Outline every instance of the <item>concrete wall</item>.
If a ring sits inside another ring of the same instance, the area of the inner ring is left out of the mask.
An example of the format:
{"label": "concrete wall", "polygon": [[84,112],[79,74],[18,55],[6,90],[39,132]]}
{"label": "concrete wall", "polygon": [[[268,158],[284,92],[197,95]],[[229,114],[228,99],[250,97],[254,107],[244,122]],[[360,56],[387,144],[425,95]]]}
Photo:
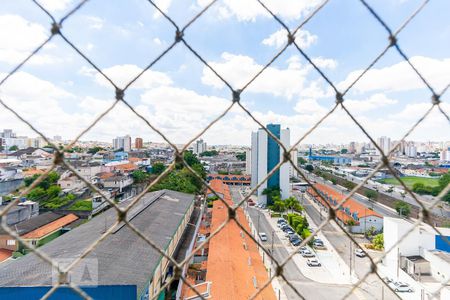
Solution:
{"label": "concrete wall", "polygon": [[[153,277],[150,282],[148,288],[149,299],[152,299],[154,295],[160,288],[164,284],[165,276],[166,272],[170,262],[166,257],[162,257],[157,267],[155,268]],[[169,244],[165,250],[165,252],[167,255],[172,257],[175,251],[185,229],[189,221],[191,216],[194,209],[194,202],[191,203],[193,204],[189,207],[180,223],[178,228]]]}
{"label": "concrete wall", "polygon": [[[264,130],[260,129],[257,133],[258,134],[257,163],[257,174],[256,183],[261,182],[267,175],[267,145],[268,135]],[[265,181],[259,188],[257,192],[258,198],[258,203],[267,204],[267,197],[261,194],[267,186],[267,181]]]}
{"label": "concrete wall", "polygon": [[365,217],[359,218],[359,223],[361,224],[354,226],[352,226],[351,231],[354,233],[363,233],[370,229],[372,227],[374,227],[377,231],[381,231],[383,228],[383,218],[382,218],[375,216],[367,216],[369,217]]}
{"label": "concrete wall", "polygon": [[[279,172],[280,172],[280,184],[281,194],[283,199],[288,198],[290,195],[289,174],[290,164],[289,162],[282,165]],[[280,135],[280,139],[283,145],[288,149],[290,148],[290,133],[289,129],[282,129]],[[284,160],[283,155],[283,151],[281,147],[280,148],[280,161]]]}
{"label": "concrete wall", "polygon": [[[402,219],[384,217],[384,245],[385,251],[389,251],[384,259],[384,263],[391,272],[396,272],[398,265],[398,256],[405,256],[420,255],[425,250],[432,250],[435,246],[435,238],[433,234],[420,227],[416,228],[405,237],[403,237],[414,225],[411,223]],[[401,242],[391,250],[391,249],[397,242],[397,241],[402,238]]]}
{"label": "concrete wall", "polygon": [[424,258],[430,262],[431,272],[432,276],[438,281],[443,282],[448,282],[450,279],[450,263],[441,257],[438,256],[435,251],[429,251],[425,250],[423,254],[424,254]]}

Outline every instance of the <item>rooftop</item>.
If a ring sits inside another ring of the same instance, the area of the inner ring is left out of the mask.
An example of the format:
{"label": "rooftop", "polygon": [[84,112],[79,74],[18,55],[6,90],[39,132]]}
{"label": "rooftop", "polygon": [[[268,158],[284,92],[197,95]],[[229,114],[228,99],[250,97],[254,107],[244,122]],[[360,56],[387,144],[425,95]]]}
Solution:
{"label": "rooftop", "polygon": [[58,230],[67,225],[77,220],[78,218],[77,216],[71,213],[47,224],[34,230],[23,235],[22,238],[27,239],[38,239],[43,237]]}
{"label": "rooftop", "polygon": [[[95,259],[98,263],[98,285],[136,285],[138,293],[146,286],[161,258],[160,254],[139,237],[127,226],[122,223],[118,225],[112,233],[96,246],[86,259]],[[193,195],[166,190],[148,193],[128,211],[128,220],[147,237],[151,239],[160,249],[165,249],[170,242],[179,226],[181,220],[195,199]],[[43,246],[39,249],[53,259],[66,259],[73,260],[98,239],[117,219],[116,209],[112,208],[89,221]],[[16,260],[3,263],[0,267],[0,286],[15,286],[52,285],[52,271],[50,266],[37,257],[33,252]],[[121,202],[120,207],[127,206],[131,200]]]}
{"label": "rooftop", "polygon": [[[206,281],[211,283],[211,297],[214,299],[247,299],[255,293],[268,279],[268,275],[263,263],[255,242],[245,235],[241,235],[241,230],[235,222],[231,221],[209,242],[209,255],[207,265]],[[212,212],[211,231],[212,233],[227,220],[228,214],[226,207],[221,200],[216,200],[213,204]],[[224,199],[228,204],[233,205],[230,192],[228,186],[219,180],[212,180],[210,184],[215,190],[224,195]],[[260,293],[256,299],[276,299],[274,291],[269,286]],[[251,232],[243,211],[240,207],[237,211],[237,218],[248,231]]]}
{"label": "rooftop", "polygon": [[[30,219],[12,226],[10,226],[11,229],[16,231],[19,235],[23,235],[34,230],[52,222],[65,216],[63,215],[65,214],[61,214],[53,212],[46,212]],[[3,228],[0,227],[0,234],[5,234],[6,233]],[[27,209],[24,207],[19,207],[19,209]]]}

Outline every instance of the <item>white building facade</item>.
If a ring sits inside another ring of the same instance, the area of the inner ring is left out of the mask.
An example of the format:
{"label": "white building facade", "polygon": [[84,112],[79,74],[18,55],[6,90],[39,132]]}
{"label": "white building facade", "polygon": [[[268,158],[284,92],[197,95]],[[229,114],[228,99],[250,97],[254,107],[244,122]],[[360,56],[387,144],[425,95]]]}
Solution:
{"label": "white building facade", "polygon": [[[257,131],[252,133],[251,168],[251,186],[254,187],[259,183],[263,181],[267,175],[279,162],[283,160],[283,149],[269,136],[265,130],[260,129]],[[286,198],[290,196],[289,176],[290,163],[284,163],[277,172],[276,172],[258,188],[257,195],[258,203],[265,204],[270,204],[271,200],[268,201],[267,196],[262,194],[266,188],[280,188],[282,198]],[[280,140],[283,145],[288,149],[290,148],[290,130],[287,128],[282,130],[280,124],[268,124],[267,129]]]}
{"label": "white building facade", "polygon": [[115,150],[119,149],[123,149],[124,152],[128,152],[131,151],[131,137],[128,135],[121,137],[117,137],[114,139],[113,140],[113,149]]}

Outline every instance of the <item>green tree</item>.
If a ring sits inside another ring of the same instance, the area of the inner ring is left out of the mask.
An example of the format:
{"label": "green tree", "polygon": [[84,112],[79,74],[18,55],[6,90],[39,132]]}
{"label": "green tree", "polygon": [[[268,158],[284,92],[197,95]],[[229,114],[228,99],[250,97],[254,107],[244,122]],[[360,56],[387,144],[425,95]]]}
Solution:
{"label": "green tree", "polygon": [[298,211],[302,211],[303,209],[303,208],[300,204],[297,198],[293,196],[289,197],[284,200],[286,208],[290,210],[291,212],[294,210]]}
{"label": "green tree", "polygon": [[157,162],[159,163],[154,163],[151,168],[151,173],[154,174],[158,175],[162,173],[166,168],[166,167],[163,163]]}
{"label": "green tree", "polygon": [[[44,189],[45,190],[47,190],[51,185],[56,184],[60,177],[58,173],[55,171],[51,171],[47,176],[47,177],[42,180],[38,185],[40,187]],[[30,177],[26,177],[24,180],[24,183],[27,187],[31,185],[37,178],[41,176],[41,175],[36,174]]]}
{"label": "green tree", "polygon": [[9,150],[10,151],[17,151],[18,150],[18,146],[14,145],[10,147]]}
{"label": "green tree", "polygon": [[285,212],[286,208],[284,201],[278,198],[276,198],[273,203],[273,205],[269,208],[276,212],[281,212],[279,213]]}
{"label": "green tree", "polygon": [[307,160],[302,157],[298,157],[297,162],[298,160],[298,164],[303,165],[307,163]]}
{"label": "green tree", "polygon": [[52,198],[58,197],[61,192],[61,188],[57,185],[53,185],[49,187],[46,192],[47,194],[47,198],[51,199]]}
{"label": "green tree", "polygon": [[305,167],[306,170],[310,172],[313,172],[314,171],[314,167],[310,164],[307,164]]}
{"label": "green tree", "polygon": [[31,190],[29,194],[27,196],[28,199],[38,201],[43,199],[46,198],[47,194],[45,190],[41,187],[35,187],[35,188]]}
{"label": "green tree", "polygon": [[365,196],[370,200],[368,201],[373,201],[378,197],[378,193],[375,191],[369,189],[365,191]]}
{"label": "green tree", "polygon": [[131,174],[134,181],[134,182],[138,183],[142,183],[147,181],[149,176],[148,173],[145,172],[141,170],[136,170]]}
{"label": "green tree", "polygon": [[270,202],[274,202],[276,198],[277,199],[281,199],[281,191],[279,187],[278,186],[274,186],[274,187],[265,188],[262,193],[264,195],[266,195],[269,201]]}
{"label": "green tree", "polygon": [[242,152],[237,154],[236,153],[236,158],[241,161],[245,161],[246,159],[246,152]]}
{"label": "green tree", "polygon": [[342,154],[344,154],[348,153],[348,149],[344,148],[340,150],[341,155]]}
{"label": "green tree", "polygon": [[382,250],[384,247],[384,237],[382,233],[381,234],[375,235],[372,241],[373,247],[374,249],[378,250]]}
{"label": "green tree", "polygon": [[411,206],[407,203],[403,201],[395,201],[394,203],[394,207],[397,212],[398,212],[400,216],[403,216],[408,217],[411,211]]}
{"label": "green tree", "polygon": [[198,156],[203,157],[210,157],[217,156],[219,154],[217,150],[208,150],[210,151],[205,151],[199,154],[201,155]]}
{"label": "green tree", "polygon": [[93,147],[88,149],[87,152],[87,153],[92,154],[94,154],[100,151],[104,150],[104,148],[99,146],[95,146]]}

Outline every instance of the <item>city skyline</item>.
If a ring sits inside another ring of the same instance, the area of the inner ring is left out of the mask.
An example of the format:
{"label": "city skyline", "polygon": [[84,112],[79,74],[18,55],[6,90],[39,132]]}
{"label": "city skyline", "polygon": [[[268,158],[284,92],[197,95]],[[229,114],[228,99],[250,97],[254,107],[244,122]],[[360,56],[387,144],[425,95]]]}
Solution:
{"label": "city skyline", "polygon": [[[89,66],[56,37],[40,53],[2,85],[0,97],[47,136],[61,135],[71,140],[112,104],[114,92],[94,69]],[[135,109],[159,129],[174,143],[184,144],[231,104],[230,93],[214,75],[182,46],[176,46],[171,54],[157,63],[127,91],[125,97]],[[166,21],[146,2],[133,0],[126,10],[119,5],[107,10],[102,9],[102,5],[86,5],[64,25],[64,30],[88,57],[99,64],[99,68],[122,87],[170,44],[173,33],[167,31]],[[257,6],[231,1],[217,5],[194,25],[193,32],[201,28],[209,28],[202,35],[186,33],[186,38],[224,78],[238,88],[261,69],[284,43],[284,35],[278,26]],[[335,104],[335,97],[328,86],[295,49],[290,48],[241,95],[241,102],[261,123],[280,123],[290,128],[293,142],[297,140]],[[345,104],[374,138],[387,135],[396,140],[406,133],[431,104],[429,92],[403,59],[391,51],[384,56],[345,97]],[[356,75],[369,64],[387,42],[383,30],[370,19],[362,6],[331,3],[297,35],[298,42],[318,66],[323,69],[340,90],[345,88]],[[440,11],[448,11],[450,3],[439,2],[430,4],[411,25],[412,29],[403,31],[399,36],[411,61],[438,92],[450,81],[448,51],[449,25],[439,18],[431,17]],[[0,72],[2,77],[48,35],[49,22],[44,14],[31,12],[26,4],[9,2],[0,8],[0,24],[17,28],[23,38],[19,40],[13,39],[9,30],[3,32],[0,41]],[[131,133],[159,143],[164,140],[120,102],[110,113],[81,139],[107,141]],[[236,106],[201,137],[211,144],[248,144],[246,136],[260,127]],[[306,139],[304,143],[344,143],[366,139],[363,133],[341,109],[337,110]],[[435,108],[408,139],[424,141],[446,139],[448,120]],[[283,4],[270,3],[274,9],[290,26],[295,27],[318,2],[313,0],[306,6],[287,1]],[[402,18],[396,14],[413,12],[417,1],[386,1],[376,4],[384,7],[383,16],[395,27]],[[186,18],[184,10],[193,15],[206,4],[202,0],[190,5],[181,1],[165,1],[164,10],[182,24]],[[2,106],[0,122],[27,136],[33,133]],[[75,5],[73,0],[58,2],[47,0],[43,2],[53,14],[62,15]],[[432,37],[440,47],[428,47],[428,30],[439,30],[440,34]],[[450,109],[447,95],[441,99],[441,108],[448,113]],[[231,33],[240,33],[248,43],[238,43]],[[221,40],[215,37],[226,28],[231,34]],[[326,24],[340,22],[341,33]],[[206,39],[218,42],[209,51]],[[338,40],[343,51],[333,51]],[[110,46],[130,44],[134,47]],[[370,30],[371,39],[365,38]]]}

